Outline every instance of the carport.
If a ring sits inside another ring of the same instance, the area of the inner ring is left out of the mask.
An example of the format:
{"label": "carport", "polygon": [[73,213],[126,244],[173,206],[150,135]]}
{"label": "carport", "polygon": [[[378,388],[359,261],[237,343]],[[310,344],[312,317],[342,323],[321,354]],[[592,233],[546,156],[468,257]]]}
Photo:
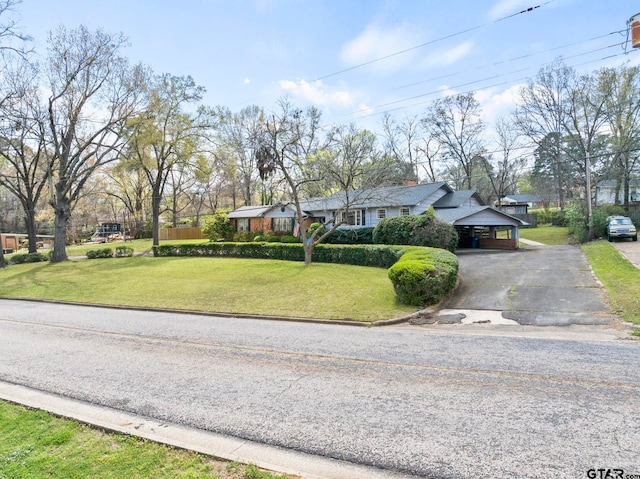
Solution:
{"label": "carport", "polygon": [[[434,211],[437,217],[453,225],[457,230],[459,237],[458,248],[465,248],[517,249],[519,245],[518,241],[519,235],[518,231],[520,227],[529,225],[524,221],[489,206],[462,206],[457,208],[441,209]],[[508,238],[497,238],[497,231],[506,228],[508,232]]]}

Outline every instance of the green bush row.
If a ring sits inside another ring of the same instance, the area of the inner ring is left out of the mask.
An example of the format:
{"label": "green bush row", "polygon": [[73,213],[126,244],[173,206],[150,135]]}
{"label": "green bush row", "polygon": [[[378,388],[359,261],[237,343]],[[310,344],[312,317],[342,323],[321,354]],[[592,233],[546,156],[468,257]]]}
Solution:
{"label": "green bush row", "polygon": [[31,263],[44,262],[49,260],[49,255],[40,253],[27,253],[25,254],[21,253],[19,254],[14,254],[11,258],[9,262],[11,264],[22,264]]}
{"label": "green bush row", "polygon": [[[303,245],[299,243],[275,243],[253,242],[244,243],[216,242],[217,243],[193,244],[162,245],[153,247],[154,256],[159,257],[177,256],[216,257],[235,257],[261,259],[273,259],[295,261],[304,261],[304,252]],[[401,254],[401,247],[374,245],[361,246],[357,245],[326,245],[322,244],[315,247],[312,257],[314,262],[348,264],[363,266],[370,266],[387,268],[398,260]]]}
{"label": "green bush row", "polygon": [[115,252],[110,248],[105,248],[94,250],[88,250],[86,253],[87,258],[90,259],[108,258],[117,257],[133,257],[133,248],[125,246],[119,246],[115,248]]}
{"label": "green bush row", "polygon": [[[458,270],[458,260],[454,254],[446,250],[426,247],[413,247],[386,245],[328,245],[322,244],[315,247],[312,257],[314,262],[348,264],[362,266],[389,268],[388,274],[399,302],[415,306],[435,304],[455,287]],[[298,261],[304,261],[304,250],[302,244],[272,243],[219,243],[168,245],[153,246],[154,257],[183,256],[233,257]]]}
{"label": "green bush row", "polygon": [[374,227],[363,227],[361,228],[339,228],[334,231],[326,238],[325,242],[331,244],[374,244],[373,235]]}

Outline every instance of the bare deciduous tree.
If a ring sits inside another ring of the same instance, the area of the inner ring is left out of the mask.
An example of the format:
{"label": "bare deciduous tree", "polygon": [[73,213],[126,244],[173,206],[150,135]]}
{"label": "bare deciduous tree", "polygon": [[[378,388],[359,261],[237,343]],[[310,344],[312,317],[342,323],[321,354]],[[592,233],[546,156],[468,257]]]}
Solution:
{"label": "bare deciduous tree", "polygon": [[124,143],[121,133],[127,120],[135,113],[139,102],[141,68],[129,68],[128,62],[120,55],[127,42],[121,34],[111,34],[100,31],[92,32],[83,26],[69,31],[62,26],[48,37],[49,51],[46,72],[50,94],[48,101],[48,133],[52,151],[51,174],[54,182],[51,204],[55,213],[55,235],[52,262],[66,261],[67,226],[75,202],[79,197],[88,179],[102,166],[117,159],[117,153]]}
{"label": "bare deciduous tree", "polygon": [[18,96],[7,99],[0,104],[0,115],[3,119],[0,123],[0,158],[4,159],[5,167],[0,169],[0,184],[6,187],[21,203],[24,213],[30,253],[37,253],[36,232],[36,208],[49,178],[49,166],[50,154],[46,147],[46,113],[42,105],[38,94],[37,71],[28,63],[20,59],[15,70],[4,70],[7,79],[5,84],[9,84],[12,91],[19,92]]}
{"label": "bare deciduous tree", "polygon": [[480,117],[481,111],[479,103],[472,94],[461,94],[440,99],[433,103],[422,120],[423,125],[429,136],[437,141],[441,148],[440,155],[445,163],[449,163],[449,169],[457,169],[464,173],[464,181],[468,189],[473,189],[474,166],[478,163],[475,159],[484,154],[485,149],[483,137],[485,126]]}
{"label": "bare deciduous tree", "polygon": [[527,83],[520,91],[520,100],[514,113],[515,123],[519,130],[535,144],[547,165],[547,172],[552,175],[555,184],[557,198],[561,208],[564,208],[567,179],[566,172],[570,169],[565,166],[567,159],[566,150],[562,145],[565,134],[566,115],[569,96],[569,83],[574,72],[560,61],[555,63],[539,71],[538,75]]}

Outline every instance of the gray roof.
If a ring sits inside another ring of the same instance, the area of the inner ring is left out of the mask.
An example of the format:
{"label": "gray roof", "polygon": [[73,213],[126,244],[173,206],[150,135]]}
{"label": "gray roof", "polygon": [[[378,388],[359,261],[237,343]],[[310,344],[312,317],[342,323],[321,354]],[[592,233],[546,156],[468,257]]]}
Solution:
{"label": "gray roof", "polygon": [[[528,223],[520,219],[502,212],[490,206],[463,206],[458,208],[438,209],[435,211],[435,215],[442,220],[455,225],[456,222],[462,219],[468,218],[486,210],[490,210],[491,214],[497,215],[503,217],[505,221],[504,226],[516,224],[519,226],[526,226]],[[479,226],[483,225],[481,221],[478,225]]]}
{"label": "gray roof", "polygon": [[537,195],[531,194],[519,194],[515,195],[505,195],[505,198],[508,198],[515,201],[519,203],[540,202],[541,200]]}
{"label": "gray roof", "polygon": [[[443,188],[449,193],[454,191],[444,182],[438,182],[408,186],[394,186],[360,190],[353,191],[349,192],[349,202],[351,207],[372,208],[394,206],[415,206],[431,196],[439,189]],[[337,210],[344,207],[346,203],[346,196],[345,192],[339,192],[330,196],[322,198],[314,198],[301,202],[302,209],[306,211],[328,211]]]}
{"label": "gray roof", "polygon": [[433,204],[434,208],[455,208],[459,207],[466,202],[475,195],[480,203],[484,203],[475,190],[461,190],[452,192],[443,197]]}

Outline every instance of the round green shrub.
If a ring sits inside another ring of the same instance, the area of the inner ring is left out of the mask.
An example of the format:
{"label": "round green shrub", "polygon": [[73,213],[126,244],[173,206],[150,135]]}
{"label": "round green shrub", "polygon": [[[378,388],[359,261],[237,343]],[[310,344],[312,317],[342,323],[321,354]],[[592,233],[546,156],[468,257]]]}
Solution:
{"label": "round green shrub", "polygon": [[270,235],[265,237],[266,241],[270,243],[275,242],[280,242],[280,237],[279,237],[276,235]]}
{"label": "round green shrub", "polygon": [[285,235],[279,240],[283,243],[299,243],[300,241],[300,239],[292,235]]}
{"label": "round green shrub", "polygon": [[442,249],[426,248],[425,249],[408,251],[393,265],[388,269],[388,277],[392,281],[398,301],[404,304],[419,306],[429,305],[438,303],[449,292],[454,288],[457,280],[458,266],[457,257],[448,251]]}

